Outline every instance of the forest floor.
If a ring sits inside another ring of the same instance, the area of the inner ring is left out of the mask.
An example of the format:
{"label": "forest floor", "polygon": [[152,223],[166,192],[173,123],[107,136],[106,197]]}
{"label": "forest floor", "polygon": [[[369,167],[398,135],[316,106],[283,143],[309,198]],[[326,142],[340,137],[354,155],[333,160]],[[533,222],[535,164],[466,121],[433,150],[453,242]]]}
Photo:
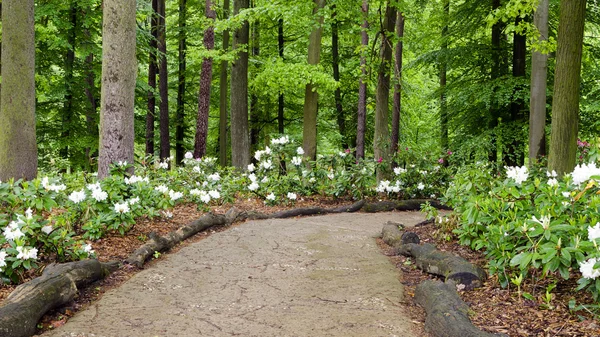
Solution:
{"label": "forest floor", "polygon": [[[461,292],[461,297],[471,306],[473,323],[489,332],[502,332],[512,336],[600,336],[600,323],[582,312],[572,313],[568,306],[569,301],[574,298],[580,303],[594,303],[585,293],[573,293],[575,280],[561,282],[551,293],[552,300],[548,302],[544,301],[547,284],[526,285],[521,291],[534,295],[534,300],[529,300],[519,296],[516,289],[503,289],[499,286],[496,277],[491,277],[483,287],[470,292]],[[197,210],[195,205],[180,205],[173,210],[171,218],[142,219],[138,221],[132,231],[124,236],[112,235],[92,243],[100,261],[122,260],[143,243],[152,231],[163,235],[180,227],[200,217],[203,213]],[[142,270],[126,265],[105,279],[82,290],[76,300],[68,306],[52,312],[45,316],[39,325],[40,333],[59,328],[78,312],[96,305],[107,291],[120,287]],[[392,255],[390,247],[385,245],[381,240],[376,240],[381,250],[401,272],[399,278],[404,287],[403,314],[407,315],[411,328],[421,332],[413,335],[427,335],[421,330],[425,319],[424,311],[412,301],[415,286],[424,279],[433,277],[417,270],[408,258]],[[485,266],[485,259],[481,254],[459,245],[455,241],[438,240],[438,228],[433,224],[409,229],[417,232],[423,241],[434,243],[442,250],[450,251],[480,265]],[[214,228],[198,234],[164,255],[177,255],[180,250],[197,242],[209,238],[218,233],[236,228],[241,224],[237,223],[227,228]],[[273,207],[265,206],[262,202],[248,199],[237,202],[235,206],[240,209],[270,213],[291,208],[283,206]],[[306,199],[297,202],[293,207],[306,207],[318,205],[324,207],[332,207],[352,202],[340,200]],[[147,264],[143,270],[151,270],[164,259],[159,256]],[[0,290],[0,301],[8,295],[15,287],[3,286]],[[223,213],[233,205],[225,205],[213,208],[214,212]],[[336,299],[322,298],[318,301],[336,304]],[[381,229],[383,221],[375,226]],[[396,219],[402,218],[398,211]]]}

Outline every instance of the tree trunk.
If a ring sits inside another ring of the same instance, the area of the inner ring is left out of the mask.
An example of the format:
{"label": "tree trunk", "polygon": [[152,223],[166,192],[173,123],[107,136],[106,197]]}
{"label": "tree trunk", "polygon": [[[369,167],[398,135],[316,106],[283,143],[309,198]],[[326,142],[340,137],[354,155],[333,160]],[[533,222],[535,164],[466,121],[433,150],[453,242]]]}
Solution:
{"label": "tree trunk", "polygon": [[448,149],[448,123],[447,100],[446,94],[447,76],[447,64],[448,42],[448,28],[450,5],[449,0],[444,0],[443,5],[443,9],[444,25],[442,29],[442,41],[440,65],[440,132],[441,138],[440,143],[442,152],[445,153]]}
{"label": "tree trunk", "polygon": [[[507,63],[504,56],[505,52],[502,43],[505,38],[503,32],[506,24],[501,20],[492,26],[492,55],[491,78],[492,82],[494,82],[507,73]],[[499,118],[501,117],[500,107],[496,93],[497,89],[496,85],[493,86],[490,105],[490,113],[488,123],[488,130],[491,130],[489,160],[495,166],[498,159],[498,145],[497,141],[496,130],[494,130],[498,125]],[[492,0],[492,11],[494,11],[501,7],[501,0]]]}
{"label": "tree trunk", "polygon": [[[340,80],[339,57],[339,42],[338,21],[336,17],[336,6],[334,3],[331,7],[332,15],[332,56],[333,76],[335,81],[339,84]],[[335,99],[335,104],[337,115],[337,122],[342,141],[341,145],[343,149],[348,148],[347,136],[346,133],[345,116],[342,103],[341,88],[338,86],[335,91],[334,95]]]}
{"label": "tree trunk", "polygon": [[[228,71],[228,63],[225,59],[221,61],[220,78],[220,105],[219,128],[219,154],[220,164],[223,168],[228,165],[228,134],[227,130],[228,124]],[[223,31],[223,50],[227,51],[229,47],[229,41],[230,35],[228,30]],[[228,19],[230,3],[229,0],[224,0],[223,9],[223,13],[224,19]]]}
{"label": "tree trunk", "polygon": [[104,0],[103,29],[102,80],[101,101],[99,163],[98,177],[102,179],[109,174],[110,164],[120,161],[134,162],[134,104],[137,70],[136,47],[136,0]]}
{"label": "tree trunk", "polygon": [[[278,100],[278,132],[282,135],[284,132],[284,110],[285,104],[284,94],[280,92]],[[284,21],[280,18],[278,21],[278,44],[279,56],[283,61],[284,57]]]}
{"label": "tree trunk", "polygon": [[[529,163],[532,164],[538,161],[539,157],[546,155],[546,133],[545,135],[546,109],[547,71],[548,55],[533,50],[532,59],[530,105],[529,132]],[[549,0],[540,0],[534,16],[534,23],[540,33],[539,41],[547,41],[548,37],[548,22]]]}
{"label": "tree trunk", "polygon": [[[394,32],[395,27],[396,13],[395,9],[389,2],[386,7],[385,17],[380,32],[382,42],[380,50],[380,57],[381,61],[378,71],[378,79],[376,95],[375,127],[374,138],[374,155],[376,160],[383,160],[388,161],[390,157],[389,117],[390,67],[392,56],[392,43],[389,38],[389,34]],[[386,169],[377,169],[377,181],[381,180],[387,174]]]}
{"label": "tree trunk", "polygon": [[155,130],[154,126],[155,122],[156,98],[155,99],[157,69],[158,29],[158,0],[152,0],[151,34],[152,38],[150,44],[148,78],[148,85],[150,89],[148,92],[148,104],[147,102],[148,109],[146,117],[146,154],[154,157],[155,147]]}
{"label": "tree trunk", "polygon": [[[239,51],[237,58],[232,64],[231,77],[231,133],[232,155],[232,166],[242,169],[245,169],[250,162],[250,151],[248,119],[248,53],[246,48],[249,40],[249,24],[245,20],[241,27],[234,32],[233,41],[233,50],[244,48],[246,49]],[[245,9],[249,7],[249,0],[234,0],[234,15],[239,14],[240,10]]]}
{"label": "tree trunk", "polygon": [[368,31],[369,26],[368,19],[368,0],[363,0],[362,7],[361,9],[364,20],[361,31],[361,56],[360,60],[361,74],[359,81],[358,106],[357,121],[356,155],[357,159],[363,159],[365,155],[364,145],[365,147],[366,117],[367,84],[366,83],[367,75],[366,56],[368,48]]}
{"label": "tree trunk", "polygon": [[[94,59],[94,53],[89,53],[85,60],[86,68],[86,83],[85,94],[90,105],[88,110],[86,108],[86,116],[87,130],[94,139],[99,139],[98,128],[97,108],[98,102],[95,84]],[[88,146],[86,149],[86,162],[85,169],[89,171],[92,170],[92,157],[96,156],[92,152],[92,147]]]}
{"label": "tree trunk", "polygon": [[[213,59],[209,57],[203,59],[200,77],[200,86],[198,100],[198,105],[197,124],[195,137],[194,158],[201,158],[205,156],[206,152],[206,145],[208,133],[208,124],[210,105],[210,101],[213,64]],[[208,50],[214,50],[214,26],[213,28],[212,23],[216,18],[216,13],[212,6],[212,0],[206,0],[205,9],[206,16],[211,22],[211,25],[205,30],[203,43],[205,48]]]}
{"label": "tree trunk", "polygon": [[571,172],[575,166],[576,158],[578,129],[580,77],[582,57],[583,36],[585,16],[586,2],[581,0],[563,0],[560,4],[559,28],[557,44],[557,51],[553,101],[551,140],[549,158],[549,170],[554,170],[561,175]]}
{"label": "tree trunk", "polygon": [[159,122],[160,134],[160,157],[161,161],[169,160],[170,155],[169,117],[168,92],[168,76],[167,59],[166,55],[167,51],[166,38],[166,22],[165,14],[166,0],[158,0],[158,50],[159,85],[160,103],[159,110],[160,118]]}
{"label": "tree trunk", "polygon": [[404,14],[398,10],[396,22],[396,34],[399,39],[396,45],[395,54],[395,81],[393,99],[392,127],[391,150],[392,155],[395,155],[398,151],[401,108],[402,73],[403,42],[405,21]]}
{"label": "tree trunk", "polygon": [[70,7],[70,21],[71,25],[68,37],[68,49],[65,56],[65,73],[64,78],[65,94],[63,99],[64,103],[62,111],[62,130],[61,137],[64,142],[60,150],[60,157],[71,160],[71,156],[69,146],[71,142],[71,137],[74,119],[73,103],[74,69],[76,44],[77,22],[77,13],[78,9],[76,4],[72,3]]}
{"label": "tree trunk", "polygon": [[[515,32],[513,39],[513,77],[517,79],[522,78],[526,76],[526,55],[527,51],[526,46],[526,36]],[[516,133],[512,135],[510,142],[504,150],[504,163],[508,166],[519,166],[523,165],[524,159],[524,142],[521,133],[515,128]],[[524,106],[524,101],[520,98],[516,98],[523,89],[520,85],[514,90],[515,99],[514,97],[510,107],[511,114],[510,118],[515,127],[520,126],[519,122],[523,120],[524,116],[523,112]],[[524,20],[519,17],[516,20],[515,25],[518,25]]]}
{"label": "tree trunk", "polygon": [[[314,160],[316,159],[317,135],[318,92],[312,83],[306,83],[305,98],[303,112],[303,142],[304,156]],[[309,39],[308,52],[308,65],[317,65],[320,61],[321,46],[323,15],[318,13],[320,9],[324,8],[326,0],[314,0],[313,16],[318,14],[316,26],[311,32]]]}
{"label": "tree trunk", "polygon": [[184,159],[185,115],[185,103],[186,81],[186,66],[187,44],[187,26],[187,0],[179,0],[179,29],[178,36],[179,44],[178,85],[177,105],[176,116],[175,152],[176,164],[180,165]]}
{"label": "tree trunk", "polygon": [[0,108],[0,181],[6,181],[11,178],[31,180],[37,176],[37,162],[36,124],[35,103],[36,96],[35,89],[35,51],[34,28],[34,0],[4,0],[2,12],[2,48],[1,52],[2,72],[2,84]]}
{"label": "tree trunk", "polygon": [[[251,94],[250,103],[250,147],[252,152],[256,150],[258,145],[260,130],[260,113],[258,96],[255,91]],[[255,59],[259,56],[260,52],[260,23],[257,19],[252,26],[251,41],[252,48],[251,48],[253,59]],[[255,68],[259,68],[259,65],[255,65]]]}

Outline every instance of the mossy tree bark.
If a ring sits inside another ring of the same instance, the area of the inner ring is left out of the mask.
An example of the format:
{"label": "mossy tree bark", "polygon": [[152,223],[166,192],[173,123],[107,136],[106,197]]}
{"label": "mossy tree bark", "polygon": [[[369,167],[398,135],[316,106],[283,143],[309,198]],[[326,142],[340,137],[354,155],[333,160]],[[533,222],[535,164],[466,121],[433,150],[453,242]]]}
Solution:
{"label": "mossy tree bark", "polygon": [[103,15],[103,47],[100,131],[99,162],[98,178],[105,178],[109,173],[109,165],[122,160],[133,164],[134,156],[134,102],[137,70],[136,47],[136,0],[105,0]]}
{"label": "mossy tree bark", "polygon": [[586,0],[564,0],[560,3],[559,26],[553,101],[551,140],[549,158],[549,169],[554,170],[560,175],[571,172],[575,166],[576,161],[577,139],[578,129],[580,77],[582,57],[582,51]]}
{"label": "mossy tree bark", "polygon": [[[305,98],[303,112],[303,148],[306,156],[313,160],[316,160],[317,136],[317,124],[318,102],[318,95],[317,88],[311,83],[306,83]],[[313,15],[318,15],[317,19],[317,24],[311,32],[309,39],[308,54],[308,65],[317,65],[320,61],[322,33],[323,15],[318,13],[325,5],[326,0],[314,0]]]}
{"label": "mossy tree bark", "polygon": [[2,73],[2,85],[0,109],[0,180],[5,181],[11,178],[23,178],[29,180],[35,178],[37,174],[37,154],[36,131],[35,98],[35,52],[34,29],[34,0],[5,0],[2,5],[2,49],[1,53]]}
{"label": "mossy tree bark", "polygon": [[[245,169],[250,162],[250,145],[248,115],[248,49],[249,33],[249,23],[245,20],[241,27],[234,32],[233,41],[233,49],[238,50],[237,59],[232,63],[231,78],[231,134],[232,156],[232,165],[237,168]],[[249,0],[234,0],[234,15],[238,15],[240,11],[249,7]]]}

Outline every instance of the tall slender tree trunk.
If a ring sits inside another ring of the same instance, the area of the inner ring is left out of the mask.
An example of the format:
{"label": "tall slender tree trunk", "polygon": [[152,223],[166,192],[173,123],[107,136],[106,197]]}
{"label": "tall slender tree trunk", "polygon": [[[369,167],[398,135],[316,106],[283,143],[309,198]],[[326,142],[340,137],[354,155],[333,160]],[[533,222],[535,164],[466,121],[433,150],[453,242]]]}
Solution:
{"label": "tall slender tree trunk", "polygon": [[[374,138],[374,155],[376,160],[382,160],[389,161],[390,155],[389,114],[390,73],[390,65],[392,57],[392,43],[389,38],[391,33],[395,31],[396,9],[388,2],[386,9],[382,27],[380,32],[382,41],[380,51],[380,63],[378,71],[378,79],[376,95],[375,127]],[[386,170],[377,170],[377,181],[381,180],[388,172],[383,172]]]}
{"label": "tall slender tree trunk", "polygon": [[[232,155],[232,166],[242,169],[245,169],[250,162],[250,145],[248,119],[248,54],[247,49],[239,51],[237,59],[232,63],[231,78],[231,133]],[[249,24],[245,20],[241,27],[234,32],[233,41],[233,49],[236,50],[247,47],[249,39]],[[240,11],[249,7],[249,0],[234,0],[234,15],[238,15]]]}
{"label": "tall slender tree trunk", "polygon": [[70,21],[71,25],[68,36],[68,42],[69,46],[65,56],[65,75],[64,79],[65,89],[64,102],[62,114],[62,124],[63,130],[60,137],[66,142],[60,150],[61,157],[69,159],[72,155],[69,150],[69,143],[73,126],[74,119],[73,103],[74,69],[76,45],[77,27],[77,16],[78,8],[75,2],[70,5]]}
{"label": "tall slender tree trunk", "polygon": [[[251,151],[255,151],[258,145],[260,129],[260,115],[259,102],[258,95],[254,92],[252,92],[250,100],[250,145]],[[257,19],[252,26],[251,41],[252,48],[251,48],[253,59],[255,59],[259,56],[260,52],[260,23]]]}
{"label": "tall slender tree trunk", "polygon": [[158,54],[159,82],[160,106],[159,105],[160,118],[159,122],[160,126],[160,157],[161,161],[168,160],[170,156],[169,116],[168,91],[168,69],[166,53],[167,53],[166,36],[166,14],[165,10],[166,4],[166,0],[158,0],[158,46],[159,56]]}
{"label": "tall slender tree trunk", "polygon": [[133,164],[134,156],[134,104],[137,70],[136,47],[136,0],[104,0],[103,23],[102,33],[103,39],[101,104],[100,139],[100,152],[98,178],[105,178],[109,173],[110,164],[123,160]]}
{"label": "tall slender tree trunk", "polygon": [[[312,83],[307,83],[305,91],[305,99],[303,111],[303,148],[306,156],[313,160],[316,160],[317,136],[317,124],[318,102],[318,92]],[[318,14],[319,10],[323,9],[325,5],[326,0],[314,0],[313,15],[318,15],[317,20],[317,26],[312,30],[309,38],[308,55],[308,65],[317,65],[320,61],[321,45],[323,17],[322,14]]]}
{"label": "tall slender tree trunk", "polygon": [[[219,153],[220,165],[224,167],[228,165],[228,129],[228,85],[228,63],[225,59],[221,61],[220,78],[220,94],[219,101],[220,99],[219,131]],[[223,50],[227,51],[229,47],[229,31],[225,30],[223,33]],[[224,0],[223,11],[224,19],[228,19],[230,4],[229,0]]]}
{"label": "tall slender tree trunk", "polygon": [[441,138],[440,143],[442,152],[446,152],[448,149],[448,122],[447,99],[446,93],[447,77],[447,64],[448,42],[448,28],[450,5],[449,0],[444,0],[443,7],[444,25],[442,29],[442,41],[440,65],[440,73],[439,77],[440,83],[440,132]]}
{"label": "tall slender tree trunk", "polygon": [[580,80],[584,25],[585,17],[586,1],[578,0],[561,0],[560,7],[554,91],[552,113],[552,124],[549,160],[549,170],[554,170],[561,175],[571,172],[575,166],[576,158],[579,110]]}
{"label": "tall slender tree trunk", "polygon": [[[517,79],[522,78],[526,76],[526,55],[527,51],[526,46],[526,36],[519,34],[515,32],[513,39],[513,77]],[[516,134],[512,135],[508,148],[504,149],[504,162],[509,166],[521,166],[524,162],[524,141],[520,132],[517,130]],[[511,114],[510,118],[516,127],[524,118],[524,101],[520,98],[514,98],[511,104],[510,109]],[[515,97],[520,97],[519,93],[524,89],[519,85],[514,92]],[[524,20],[519,17],[516,20],[515,25],[518,25]]]}
{"label": "tall slender tree trunk", "polygon": [[179,0],[179,30],[178,35],[179,45],[178,56],[179,60],[178,65],[178,85],[177,106],[175,122],[176,128],[175,140],[176,164],[178,165],[183,161],[185,149],[184,148],[185,126],[185,103],[186,81],[186,75],[187,35],[187,0]]}
{"label": "tall slender tree trunk", "polygon": [[367,89],[366,81],[367,77],[366,56],[368,48],[368,31],[369,26],[368,19],[368,0],[363,0],[361,9],[363,17],[363,23],[361,31],[361,55],[360,59],[361,75],[359,81],[358,106],[357,119],[356,155],[357,159],[362,159],[365,155],[365,143],[366,121],[366,111]]}
{"label": "tall slender tree trunk", "polygon": [[[506,25],[503,21],[499,21],[492,26],[492,53],[491,80],[494,82],[507,73],[507,63],[503,43],[502,43],[505,39],[503,32]],[[495,165],[498,160],[498,141],[496,133],[499,119],[501,116],[501,108],[499,104],[499,100],[496,93],[498,90],[495,84],[492,91],[488,124],[488,130],[491,130],[490,143],[489,161]],[[492,11],[494,11],[501,7],[501,0],[492,0]]]}
{"label": "tall slender tree trunk", "polygon": [[37,154],[36,131],[35,98],[35,77],[34,0],[4,0],[2,11],[2,48],[1,52],[2,74],[2,85],[0,105],[0,180],[5,181],[11,178],[31,180],[37,176]]}
{"label": "tall slender tree trunk", "polygon": [[[213,64],[213,59],[209,57],[203,59],[200,80],[200,86],[198,100],[198,105],[197,124],[195,137],[194,158],[201,158],[205,156],[206,152],[206,145],[208,133],[208,125],[210,105],[210,101]],[[214,50],[214,28],[212,24],[205,30],[203,43],[205,48],[208,50]],[[212,0],[206,0],[205,9],[206,16],[212,23],[216,18],[216,13],[212,6]]]}
{"label": "tall slender tree trunk", "polygon": [[[546,156],[546,136],[545,132],[546,116],[547,65],[548,61],[548,55],[534,50],[532,56],[530,106],[529,129],[529,160],[530,164],[535,163],[542,156]],[[540,0],[534,16],[534,23],[540,33],[539,41],[546,41],[548,38],[548,22],[549,0]]]}
{"label": "tall slender tree trunk", "polygon": [[[89,107],[85,113],[88,133],[95,139],[98,139],[98,129],[97,108],[98,102],[95,84],[94,59],[93,53],[89,53],[85,60],[86,68],[86,81],[85,94],[89,103]],[[89,171],[92,169],[92,158],[94,155],[92,152],[92,147],[88,146],[85,151],[86,153],[86,160],[85,169]],[[87,33],[89,37],[89,32],[87,32]]]}
{"label": "tall slender tree trunk", "polygon": [[398,152],[401,106],[402,75],[403,42],[405,21],[404,14],[398,10],[396,21],[396,34],[399,40],[396,45],[395,52],[395,78],[396,78],[394,87],[393,102],[392,125],[391,152],[393,155]]}
{"label": "tall slender tree trunk", "polygon": [[156,100],[155,96],[156,88],[156,78],[158,70],[157,62],[158,40],[158,0],[152,0],[152,6],[151,29],[152,41],[151,39],[150,44],[148,78],[148,85],[150,89],[148,92],[148,101],[147,105],[148,109],[146,116],[146,136],[145,134],[146,142],[146,154],[154,157],[155,147],[155,127],[156,105]]}
{"label": "tall slender tree trunk", "polygon": [[[284,116],[285,100],[284,95],[281,91],[278,98],[278,132],[282,135],[284,132]],[[278,44],[279,56],[283,61],[284,57],[284,22],[281,17],[278,21]]]}
{"label": "tall slender tree trunk", "polygon": [[[336,6],[334,3],[331,7],[332,13],[332,56],[333,76],[335,81],[339,84],[340,80],[339,53],[339,40],[338,21],[336,15]],[[341,88],[338,86],[335,91],[334,95],[335,99],[335,104],[337,115],[337,122],[342,141],[342,148],[344,149],[348,148],[348,144],[347,140],[345,116],[342,103]]]}

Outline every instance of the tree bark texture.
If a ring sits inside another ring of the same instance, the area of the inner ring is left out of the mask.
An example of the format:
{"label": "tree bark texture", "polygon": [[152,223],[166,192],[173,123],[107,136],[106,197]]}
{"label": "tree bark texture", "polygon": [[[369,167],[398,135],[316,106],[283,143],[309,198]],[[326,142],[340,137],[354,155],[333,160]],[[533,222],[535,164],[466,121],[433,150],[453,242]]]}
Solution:
{"label": "tree bark texture", "polygon": [[[86,68],[86,81],[85,94],[89,103],[89,107],[86,111],[87,130],[95,139],[99,139],[98,128],[98,124],[97,107],[98,103],[97,92],[95,84],[95,73],[93,68],[94,64],[94,53],[89,53],[85,60]],[[86,149],[86,161],[85,170],[92,170],[92,163],[95,156],[92,152],[93,147],[89,146]]]}
{"label": "tree bark texture", "polygon": [[[220,164],[223,168],[228,165],[228,123],[229,119],[228,94],[228,63],[225,59],[221,61],[220,78],[220,86],[219,107],[220,111],[219,120],[219,156]],[[229,43],[230,35],[228,30],[223,31],[223,50],[227,51],[229,47]],[[229,0],[224,0],[223,8],[224,18],[228,18],[230,5]]]}
{"label": "tree bark texture", "polygon": [[440,137],[441,135],[440,143],[442,152],[445,153],[448,149],[449,144],[448,141],[448,115],[446,91],[447,79],[447,64],[448,42],[448,26],[450,6],[449,0],[443,0],[443,9],[444,25],[442,28],[442,43],[440,61],[440,73],[439,77],[440,83]]}
{"label": "tree bark texture", "polygon": [[137,70],[136,47],[136,0],[104,0],[103,22],[102,87],[101,91],[100,146],[98,178],[105,178],[109,173],[110,164],[120,161],[134,162],[134,102]]}
{"label": "tree bark texture", "polygon": [[[306,83],[305,98],[303,112],[303,142],[304,156],[314,160],[316,159],[317,139],[317,124],[318,102],[318,93],[313,83]],[[316,19],[317,23],[315,28],[311,32],[309,39],[308,52],[308,65],[319,65],[321,50],[322,28],[324,17],[318,12],[325,7],[325,0],[314,0],[313,16],[317,16]]]}
{"label": "tree bark texture", "polygon": [[[285,101],[284,94],[280,92],[278,99],[278,131],[281,135],[284,133],[284,117]],[[284,35],[284,22],[281,17],[278,21],[278,44],[279,56],[283,61],[284,57],[284,44],[285,40]]]}
{"label": "tree bark texture", "polygon": [[64,102],[62,112],[62,126],[63,130],[61,136],[63,142],[61,145],[60,154],[62,158],[72,160],[69,146],[74,122],[73,99],[73,85],[76,44],[77,30],[77,16],[78,8],[75,2],[70,5],[70,18],[71,28],[70,26],[67,40],[69,45],[65,57],[65,72],[64,76],[65,94],[63,100]]}
{"label": "tree bark texture", "polygon": [[[507,73],[507,63],[504,48],[502,43],[506,38],[503,32],[506,25],[502,20],[500,20],[492,26],[492,53],[491,80],[494,82]],[[490,110],[488,124],[488,129],[491,130],[490,144],[489,161],[493,163],[497,162],[498,147],[497,140],[496,131],[494,130],[498,125],[499,118],[501,117],[501,109],[496,91],[498,90],[496,85],[493,86],[490,102]],[[501,7],[501,0],[492,0],[492,10],[494,11]]]}
{"label": "tree bark texture", "polygon": [[0,109],[0,180],[5,181],[11,178],[31,180],[37,176],[37,154],[35,100],[35,51],[34,28],[34,0],[4,0],[2,10],[2,48],[1,52],[2,82]]}
{"label": "tree bark texture", "polygon": [[391,148],[391,152],[394,156],[398,151],[400,126],[401,108],[402,75],[403,41],[404,34],[405,18],[402,12],[398,11],[396,21],[396,34],[399,40],[396,44],[395,51],[395,68],[394,66],[395,79],[393,99],[392,125]]}
{"label": "tree bark texture", "polygon": [[[332,62],[334,80],[340,84],[339,50],[339,36],[338,21],[336,17],[336,6],[334,3],[331,7],[332,13]],[[341,88],[337,87],[334,94],[336,111],[337,113],[337,122],[342,141],[341,144],[343,149],[348,149],[348,144],[346,132],[346,119],[343,108],[342,101]]]}
{"label": "tree bark texture", "polygon": [[357,122],[356,154],[357,159],[362,159],[365,155],[365,143],[366,121],[367,82],[366,84],[367,76],[366,55],[368,47],[368,30],[369,26],[368,19],[368,0],[363,0],[361,9],[364,21],[361,30],[361,54],[360,61],[361,75],[359,81],[358,103]]}
{"label": "tree bark texture", "polygon": [[[540,157],[546,155],[546,135],[545,131],[546,119],[546,106],[547,74],[548,54],[544,54],[534,50],[532,54],[531,84],[530,103],[529,130],[529,164],[537,162]],[[549,30],[548,26],[549,0],[540,0],[534,16],[534,24],[537,28],[540,34],[539,41],[547,41]]]}
{"label": "tree bark texture", "polygon": [[77,295],[78,287],[95,281],[105,277],[118,267],[118,263],[101,263],[96,260],[83,260],[57,265],[50,265],[44,269],[42,276],[20,285],[4,300],[0,309],[0,336],[23,337],[28,337],[35,334],[37,324],[44,314],[50,310],[71,302]]}
{"label": "tree bark texture", "polygon": [[161,161],[169,160],[170,155],[169,115],[168,92],[168,66],[166,54],[167,53],[166,36],[166,22],[165,18],[166,12],[166,0],[158,0],[158,51],[159,87],[160,102],[159,109],[160,149],[160,157]]}
{"label": "tree bark texture", "polygon": [[560,4],[560,8],[555,77],[552,114],[551,140],[549,158],[549,170],[555,170],[560,176],[570,172],[575,168],[577,146],[581,65],[586,2],[582,0],[563,0]]}
{"label": "tree bark texture", "polygon": [[156,88],[156,78],[158,70],[157,62],[158,36],[158,0],[152,0],[151,34],[152,38],[150,44],[148,78],[148,85],[150,89],[148,92],[148,101],[147,105],[148,109],[146,117],[146,132],[145,136],[146,140],[146,154],[154,157],[155,147],[155,127],[156,105],[156,100],[155,96]]}
{"label": "tree bark texture", "polygon": [[[234,32],[233,41],[233,49],[238,51],[236,60],[232,63],[231,78],[231,135],[232,157],[232,165],[237,168],[245,169],[250,162],[250,147],[248,115],[248,54],[249,30],[249,25],[246,20],[240,28]],[[234,0],[234,15],[238,15],[240,11],[249,7],[249,0]]]}
{"label": "tree bark texture", "polygon": [[[250,144],[251,152],[257,150],[261,128],[260,121],[260,109],[259,98],[255,90],[253,91],[250,98]],[[260,55],[260,21],[256,20],[251,27],[251,47],[252,58],[255,59]],[[254,67],[258,73],[260,67],[257,63]]]}
{"label": "tree bark texture", "polygon": [[[516,132],[509,137],[510,144],[503,150],[504,154],[504,163],[509,166],[521,166],[524,162],[524,142],[521,133],[516,128],[524,118],[524,102],[522,98],[519,98],[520,92],[524,90],[521,84],[514,89],[514,97],[510,107],[511,114],[510,119],[515,125],[514,131]],[[526,36],[515,32],[513,39],[513,78],[524,78],[526,75],[526,56],[527,52],[526,43]],[[518,26],[524,19],[517,17],[515,24]]]}
{"label": "tree bark texture", "polygon": [[[396,10],[388,1],[386,8],[385,15],[381,29],[380,65],[378,71],[378,80],[376,92],[376,101],[374,143],[374,155],[376,160],[382,159],[386,161],[390,159],[389,113],[390,74],[390,65],[392,58],[392,43],[390,39],[390,34],[393,34],[395,28]],[[377,176],[378,181],[384,178],[384,173],[381,169],[377,169]]]}
{"label": "tree bark texture", "polygon": [[[185,103],[186,81],[186,71],[187,65],[186,61],[187,49],[187,0],[179,0],[179,30],[178,35],[179,45],[178,56],[179,60],[178,65],[178,85],[177,106],[175,122],[176,126],[175,139],[175,152],[176,164],[180,165],[184,159],[185,115]],[[213,40],[214,38],[214,31],[213,33]]]}
{"label": "tree bark texture", "polygon": [[[194,158],[201,158],[205,156],[206,152],[206,145],[208,133],[208,124],[210,108],[210,101],[213,64],[213,59],[209,57],[203,59],[200,77],[200,83],[198,99],[198,109],[194,151]],[[212,25],[205,30],[203,42],[204,46],[207,50],[213,50],[215,37],[214,28]],[[212,0],[206,0],[205,11],[207,17],[212,23],[216,18],[216,13],[212,6]]]}

